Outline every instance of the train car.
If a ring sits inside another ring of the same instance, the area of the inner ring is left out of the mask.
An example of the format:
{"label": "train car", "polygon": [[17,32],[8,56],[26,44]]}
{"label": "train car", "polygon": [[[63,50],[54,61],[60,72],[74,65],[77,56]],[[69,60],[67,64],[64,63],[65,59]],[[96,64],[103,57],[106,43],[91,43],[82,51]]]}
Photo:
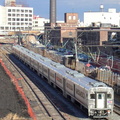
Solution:
{"label": "train car", "polygon": [[[82,74],[68,68],[64,66],[59,63],[56,63],[47,58],[44,57],[33,52],[27,50],[26,48],[20,47],[17,45],[15,46],[13,46],[13,53],[18,56],[24,61],[29,61],[29,66],[33,68],[40,74],[47,79],[49,83],[53,84],[53,85],[58,87],[62,91],[64,96],[68,98],[79,106],[79,108],[86,112],[88,115],[94,118],[104,118],[109,116],[112,115],[113,111],[114,101],[114,93],[112,88],[101,82],[99,82],[95,80],[85,76]],[[27,59],[25,60],[24,58],[25,56],[30,56],[25,58]]]}
{"label": "train car", "polygon": [[55,70],[54,69],[50,69],[49,74],[49,79],[50,77],[51,84],[55,85],[56,84],[55,81],[56,83],[55,79],[56,81],[55,75],[56,77]]}
{"label": "train car", "polygon": [[52,61],[50,64],[49,74],[50,82],[51,83],[55,85],[53,86],[56,86],[62,90],[64,89],[62,89],[63,87],[63,79],[62,75],[65,73],[61,72],[57,73],[59,72],[55,72],[61,70],[59,69],[64,69],[65,67],[65,66],[59,63],[56,63]]}
{"label": "train car", "polygon": [[112,88],[107,86],[106,84],[99,82],[87,77],[80,73],[69,71],[69,74],[65,77],[66,81],[65,84],[66,82],[65,88],[66,86],[66,94],[70,96],[72,101],[73,99],[74,101],[74,102],[78,103],[81,109],[85,109],[83,110],[88,111],[88,116],[92,116],[97,118],[102,117],[106,117],[113,113],[114,97],[114,93]]}

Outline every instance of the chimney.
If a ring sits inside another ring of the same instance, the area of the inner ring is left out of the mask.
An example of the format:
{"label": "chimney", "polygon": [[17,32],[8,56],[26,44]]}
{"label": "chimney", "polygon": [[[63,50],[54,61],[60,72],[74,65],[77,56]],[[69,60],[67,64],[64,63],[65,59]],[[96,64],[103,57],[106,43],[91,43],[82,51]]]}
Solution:
{"label": "chimney", "polygon": [[56,23],[56,0],[50,0],[50,23]]}

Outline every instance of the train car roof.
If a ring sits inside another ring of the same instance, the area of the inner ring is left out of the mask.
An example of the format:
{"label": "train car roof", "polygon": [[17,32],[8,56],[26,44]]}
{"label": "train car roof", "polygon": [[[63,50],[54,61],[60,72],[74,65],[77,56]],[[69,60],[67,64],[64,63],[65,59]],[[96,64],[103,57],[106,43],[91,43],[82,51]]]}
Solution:
{"label": "train car roof", "polygon": [[75,82],[76,84],[81,85],[82,85],[82,87],[86,88],[84,89],[89,89],[93,87],[106,87],[107,85],[106,84],[93,79],[86,76],[82,74],[77,72],[76,70],[76,72],[71,70],[70,72],[69,70],[69,74],[67,71],[66,79],[67,78]]}
{"label": "train car roof", "polygon": [[13,47],[15,47],[15,48],[23,52],[25,53],[23,54],[25,54],[32,57],[33,58],[43,64],[47,67],[54,71],[55,71],[59,74],[62,75],[67,79],[71,80],[76,84],[80,85],[86,89],[89,89],[93,87],[104,87],[108,86],[106,84],[95,80],[83,75],[83,74],[80,73],[74,70],[70,70],[72,69],[66,67],[63,65],[59,63],[54,62],[51,60],[47,58],[33,52],[29,50],[18,45],[17,45]]}

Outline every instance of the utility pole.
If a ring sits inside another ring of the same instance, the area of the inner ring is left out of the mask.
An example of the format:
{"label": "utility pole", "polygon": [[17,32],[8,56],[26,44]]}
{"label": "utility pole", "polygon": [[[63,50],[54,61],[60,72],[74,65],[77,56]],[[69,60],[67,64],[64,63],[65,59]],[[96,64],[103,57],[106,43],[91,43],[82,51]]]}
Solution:
{"label": "utility pole", "polygon": [[77,48],[77,39],[75,37],[74,39],[75,45],[74,43],[75,47],[75,69],[77,69],[77,63],[79,62],[78,58],[78,54],[77,51],[78,53]]}

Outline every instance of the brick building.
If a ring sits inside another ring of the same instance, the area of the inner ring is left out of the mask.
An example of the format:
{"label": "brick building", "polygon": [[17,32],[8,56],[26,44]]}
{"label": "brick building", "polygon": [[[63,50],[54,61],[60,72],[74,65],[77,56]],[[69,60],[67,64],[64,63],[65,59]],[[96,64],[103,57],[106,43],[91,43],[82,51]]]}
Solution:
{"label": "brick building", "polygon": [[69,44],[71,44],[77,36],[76,32],[78,25],[78,14],[76,13],[66,13],[63,15],[65,15],[64,19],[64,23],[49,23],[45,24],[45,38],[46,42],[49,41],[51,41],[52,44],[60,46],[66,44],[66,47],[67,45],[69,48]]}

